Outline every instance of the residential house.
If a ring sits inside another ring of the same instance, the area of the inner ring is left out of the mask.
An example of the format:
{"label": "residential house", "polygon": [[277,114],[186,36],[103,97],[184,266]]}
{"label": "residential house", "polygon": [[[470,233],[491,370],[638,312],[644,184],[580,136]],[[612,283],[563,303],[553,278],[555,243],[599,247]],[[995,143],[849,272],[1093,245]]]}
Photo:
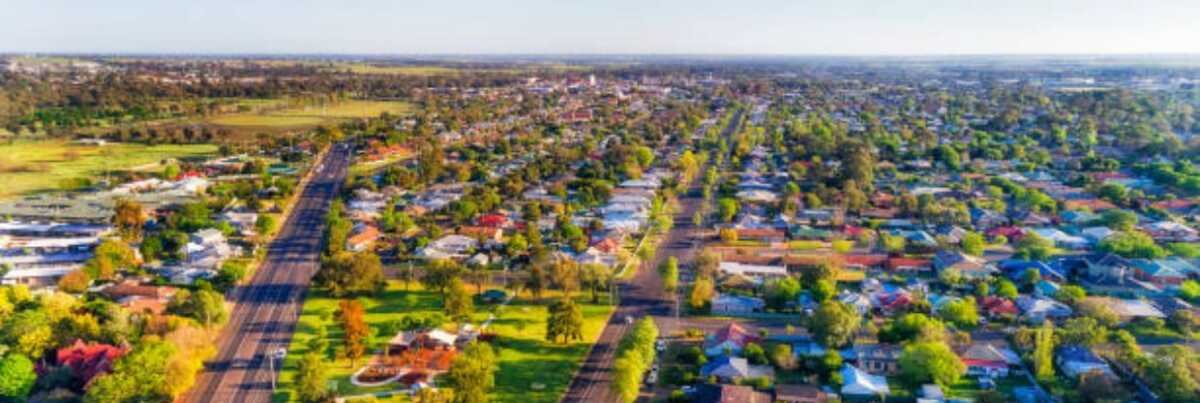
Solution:
{"label": "residential house", "polygon": [[347,238],[345,242],[345,249],[355,252],[361,252],[369,250],[382,235],[382,234],[375,226],[367,224],[358,224]]}
{"label": "residential house", "polygon": [[757,391],[753,387],[742,385],[718,384],[702,384],[697,387],[695,394],[690,401],[697,403],[770,403],[772,400],[770,395],[766,393]]}
{"label": "residential house", "polygon": [[185,264],[191,267],[213,269],[218,268],[222,262],[235,254],[235,250],[230,246],[222,233],[218,230],[210,228],[198,231],[190,235],[189,242],[185,247],[186,255]]}
{"label": "residential house", "polygon": [[765,307],[765,303],[761,298],[719,293],[711,300],[711,311],[716,314],[725,315],[731,315],[746,314],[760,311]]}
{"label": "residential house", "polygon": [[253,212],[228,211],[221,213],[220,220],[224,222],[228,222],[241,236],[252,236],[256,234],[256,225],[258,218],[258,214]]}
{"label": "residential house", "polygon": [[857,367],[873,374],[894,374],[898,372],[898,362],[903,350],[902,346],[894,344],[881,343],[879,344],[870,344],[856,345],[849,349],[843,352],[844,360],[855,362]]}
{"label": "residential house", "polygon": [[991,263],[980,257],[971,256],[959,251],[939,250],[935,256],[932,264],[939,274],[946,271],[954,271],[959,273],[964,279],[984,281],[989,279],[997,270]]}
{"label": "residential house", "polygon": [[1170,258],[1148,260],[1144,259],[1135,259],[1131,261],[1134,275],[1137,279],[1155,284],[1162,287],[1172,287],[1177,286],[1191,277],[1200,273],[1200,269],[1188,261],[1178,257],[1168,257]]}
{"label": "residential house", "polygon": [[718,271],[723,274],[730,275],[738,275],[750,278],[761,284],[767,279],[774,278],[780,278],[788,276],[788,272],[785,266],[746,264],[737,262],[723,261],[718,265]]}
{"label": "residential house", "polygon": [[479,244],[477,240],[471,237],[455,234],[443,236],[443,237],[431,242],[420,251],[420,256],[429,259],[465,258],[472,251],[478,248]]}
{"label": "residential house", "polygon": [[1073,312],[1069,306],[1054,300],[1046,298],[1039,298],[1023,295],[1017,298],[1016,304],[1022,310],[1022,317],[1031,322],[1037,323],[1046,320],[1057,320],[1064,319],[1070,316]]}
{"label": "residential house", "polygon": [[716,356],[730,354],[739,354],[746,344],[757,342],[761,339],[758,336],[753,334],[737,323],[730,323],[730,324],[707,337],[704,343],[704,349],[707,356]]}
{"label": "residential house", "polygon": [[961,352],[959,356],[967,367],[968,375],[994,377],[1004,377],[1008,376],[1010,368],[1019,366],[1021,362],[1018,354],[1006,347],[988,343],[974,343]]}
{"label": "residential house", "polygon": [[996,296],[986,296],[980,299],[979,309],[989,318],[996,318],[1000,317],[1011,318],[1015,317],[1020,314],[1020,311],[1014,302],[1010,299]]}
{"label": "residential house", "polygon": [[[774,401],[777,403],[824,403],[828,401],[828,395],[816,385],[779,384],[775,386],[775,392]],[[742,402],[733,402],[736,403],[744,403]]]}
{"label": "residential house", "polygon": [[1098,372],[1107,376],[1115,378],[1115,375],[1107,362],[1085,347],[1077,345],[1068,345],[1058,349],[1056,353],[1055,362],[1064,375],[1072,379],[1076,379],[1083,374],[1094,372]]}
{"label": "residential house", "polygon": [[885,376],[873,375],[854,366],[849,364],[843,364],[841,371],[843,385],[841,389],[841,394],[846,398],[882,398],[890,394],[890,390]]}
{"label": "residential house", "polygon": [[732,383],[745,379],[751,379],[764,377],[774,379],[774,369],[768,365],[751,365],[746,358],[725,355],[714,359],[705,364],[700,370],[700,376],[706,378],[712,376],[723,382]]}
{"label": "residential house", "polygon": [[1152,318],[1165,319],[1166,315],[1161,311],[1152,303],[1146,300],[1132,299],[1123,299],[1108,297],[1088,296],[1085,299],[1110,308],[1118,317],[1120,321],[1127,322],[1138,319],[1147,318]]}

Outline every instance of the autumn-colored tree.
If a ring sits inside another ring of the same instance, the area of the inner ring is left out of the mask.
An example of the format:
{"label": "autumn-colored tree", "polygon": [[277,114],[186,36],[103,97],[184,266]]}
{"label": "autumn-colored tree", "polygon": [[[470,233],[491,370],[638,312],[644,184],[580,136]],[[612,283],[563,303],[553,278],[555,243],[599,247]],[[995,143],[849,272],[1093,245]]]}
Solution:
{"label": "autumn-colored tree", "polygon": [[344,355],[351,360],[351,367],[355,366],[357,359],[363,356],[366,351],[366,339],[368,335],[369,329],[365,321],[365,310],[362,304],[356,300],[341,300],[339,303],[339,309],[337,317],[339,324],[342,328],[344,333]]}
{"label": "autumn-colored tree", "polygon": [[113,223],[119,233],[124,239],[132,241],[140,239],[142,235],[142,230],[146,217],[142,207],[140,203],[129,199],[121,198],[116,201],[114,209]]}
{"label": "autumn-colored tree", "polygon": [[87,273],[81,270],[75,270],[65,275],[59,279],[58,284],[59,290],[70,293],[83,293],[90,284],[91,280]]}

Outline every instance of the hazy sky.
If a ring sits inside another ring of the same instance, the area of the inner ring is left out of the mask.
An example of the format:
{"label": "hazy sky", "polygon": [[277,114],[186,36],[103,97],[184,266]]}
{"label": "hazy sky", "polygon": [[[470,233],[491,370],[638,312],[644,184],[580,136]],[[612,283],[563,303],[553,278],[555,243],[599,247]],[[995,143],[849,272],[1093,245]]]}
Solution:
{"label": "hazy sky", "polygon": [[1200,0],[874,0],[723,0],[526,0],[323,0],[218,0],[196,1],[158,0],[0,0],[0,51],[30,52],[311,53],[540,53],[795,54],[965,54],[1200,53]]}

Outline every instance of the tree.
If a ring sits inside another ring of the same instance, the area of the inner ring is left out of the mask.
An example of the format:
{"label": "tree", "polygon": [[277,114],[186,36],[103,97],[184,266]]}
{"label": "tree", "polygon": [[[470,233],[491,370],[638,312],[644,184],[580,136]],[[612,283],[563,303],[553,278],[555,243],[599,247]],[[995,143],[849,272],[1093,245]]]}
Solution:
{"label": "tree", "polygon": [[485,403],[489,401],[488,394],[495,384],[496,358],[492,348],[486,343],[472,342],[462,353],[455,357],[447,374],[447,379],[455,391],[453,402],[458,403]]}
{"label": "tree", "polygon": [[381,291],[386,285],[379,256],[374,253],[366,251],[362,252],[340,252],[329,258],[322,259],[322,266],[313,280],[318,284],[329,289],[330,293],[336,297],[362,295]]}
{"label": "tree", "polygon": [[1096,320],[1099,324],[1106,326],[1114,326],[1119,322],[1119,318],[1115,311],[1101,299],[1084,299],[1076,304],[1075,306],[1080,316],[1092,318]]}
{"label": "tree", "polygon": [[[586,288],[590,290],[592,303],[599,303],[599,291],[608,288],[613,276],[612,270],[608,267],[600,264],[585,264],[580,268],[581,281]],[[664,277],[664,282],[667,280]]]}
{"label": "tree", "polygon": [[658,330],[651,318],[647,316],[637,322],[631,331],[626,334],[619,343],[614,365],[612,389],[619,397],[622,402],[631,403],[636,400],[643,375],[655,360],[656,351],[654,343],[658,336]]}
{"label": "tree", "polygon": [[107,239],[99,244],[95,249],[93,253],[93,257],[86,262],[83,269],[92,279],[110,280],[114,278],[118,270],[129,268],[137,264],[136,253],[125,243],[116,239]]}
{"label": "tree", "polygon": [[738,204],[736,200],[732,198],[722,198],[718,200],[718,214],[722,222],[732,222],[734,217],[738,214]]}
{"label": "tree", "polygon": [[300,402],[307,403],[313,403],[322,402],[326,400],[328,393],[326,385],[328,381],[328,371],[325,365],[323,354],[316,351],[311,351],[302,357],[298,365],[295,380],[297,397]]}
{"label": "tree", "polygon": [[1136,213],[1121,209],[1108,209],[1101,214],[1100,222],[1107,227],[1116,231],[1130,231],[1134,229],[1138,222]]}
{"label": "tree", "polygon": [[0,400],[4,400],[23,401],[32,389],[37,379],[33,363],[25,356],[18,353],[9,353],[0,360]]}
{"label": "tree", "polygon": [[858,329],[860,324],[859,315],[851,308],[840,302],[834,301],[826,301],[821,304],[813,315],[810,326],[818,340],[828,348],[839,348],[847,343]]}
{"label": "tree", "polygon": [[1192,280],[1187,280],[1181,284],[1178,291],[1180,296],[1185,299],[1191,301],[1200,301],[1200,281]]}
{"label": "tree", "polygon": [[440,293],[444,294],[447,287],[453,279],[459,277],[462,271],[462,267],[457,263],[448,259],[440,259],[432,261],[426,265],[423,275],[420,280],[423,286],[429,290],[436,290]]}
{"label": "tree", "polygon": [[732,243],[736,243],[739,239],[738,233],[737,229],[733,228],[721,228],[718,230],[718,234],[721,241],[728,244]]}
{"label": "tree", "polygon": [[1086,290],[1080,286],[1076,285],[1064,285],[1056,292],[1054,297],[1060,301],[1067,304],[1074,305],[1083,300],[1086,296]]}
{"label": "tree", "polygon": [[712,298],[716,295],[714,280],[708,276],[699,276],[693,283],[692,289],[689,298],[689,305],[693,310],[702,311],[709,309]]}
{"label": "tree", "polygon": [[945,340],[945,326],[941,321],[920,313],[908,313],[889,322],[879,333],[879,340],[886,342],[898,343],[905,342],[939,342]]}
{"label": "tree", "polygon": [[813,284],[811,291],[813,298],[816,302],[824,302],[832,299],[836,295],[837,291],[836,283],[832,280],[823,280]]}
{"label": "tree", "polygon": [[364,355],[366,351],[366,339],[370,330],[365,321],[365,311],[363,306],[358,300],[341,300],[339,303],[339,309],[337,318],[344,333],[343,339],[344,343],[344,355],[351,360],[351,367],[355,366],[356,360]]}
{"label": "tree", "polygon": [[150,341],[117,360],[111,373],[95,378],[86,393],[84,402],[92,403],[151,401],[170,401],[174,399],[168,388],[168,365],[178,350],[175,346],[164,341]]}
{"label": "tree", "polygon": [[763,365],[768,362],[765,350],[761,346],[756,343],[749,343],[743,348],[742,355],[752,364],[759,365]]}
{"label": "tree", "polygon": [[266,214],[262,214],[257,217],[255,221],[255,229],[258,235],[263,236],[267,236],[274,231],[277,225],[276,220],[273,216]]}
{"label": "tree", "polygon": [[781,343],[772,346],[770,353],[771,362],[778,368],[784,370],[788,370],[796,368],[797,364],[793,351],[790,345],[786,343]]}
{"label": "tree", "polygon": [[782,309],[786,307],[789,302],[795,302],[802,289],[800,282],[790,276],[772,280],[766,284],[766,301],[768,305],[776,309]]}
{"label": "tree", "polygon": [[223,294],[212,290],[202,289],[194,292],[183,290],[177,292],[168,308],[172,313],[197,320],[207,328],[214,324],[224,323],[228,317],[228,312],[225,308],[225,300]]}
{"label": "tree", "polygon": [[983,235],[977,232],[970,231],[964,235],[960,241],[960,244],[964,253],[975,256],[982,256],[986,245]]}
{"label": "tree", "polygon": [[458,278],[452,278],[443,296],[445,313],[450,317],[460,321],[464,321],[468,320],[474,309],[472,297],[462,280]]}
{"label": "tree", "polygon": [[1034,232],[1030,232],[1021,238],[1018,242],[1015,249],[1015,256],[1020,259],[1027,260],[1044,260],[1048,258],[1053,254],[1055,250],[1053,241],[1045,238]]}
{"label": "tree", "polygon": [[678,259],[673,256],[669,256],[667,260],[660,269],[660,273],[663,281],[663,291],[669,294],[674,294],[678,286],[679,274]]}
{"label": "tree", "polygon": [[925,342],[911,344],[905,347],[899,359],[898,364],[902,376],[909,384],[916,385],[932,382],[944,387],[948,387],[956,383],[966,372],[966,366],[947,344],[941,343]]}
{"label": "tree", "polygon": [[553,342],[560,342],[565,343],[574,340],[582,340],[583,313],[581,309],[572,298],[565,297],[549,305],[549,317],[547,320],[546,340]]}
{"label": "tree", "polygon": [[79,294],[86,291],[91,282],[91,278],[83,270],[75,270],[65,275],[59,279],[58,284],[59,290],[65,292]]}
{"label": "tree", "polygon": [[1072,345],[1095,346],[1105,342],[1108,338],[1108,328],[1100,325],[1098,321],[1093,318],[1087,317],[1079,317],[1067,320],[1059,332],[1059,339],[1063,344]]}
{"label": "tree", "polygon": [[[40,359],[46,350],[52,347],[54,342],[53,331],[51,327],[51,319],[44,309],[27,309],[19,311],[0,323],[3,327],[3,341],[13,351],[35,360]],[[12,298],[19,301],[20,299]]]}
{"label": "tree", "polygon": [[142,229],[146,218],[141,205],[135,201],[125,198],[121,198],[115,201],[114,210],[113,223],[118,232],[125,240],[132,241],[139,240],[142,236]]}
{"label": "tree", "polygon": [[1054,374],[1053,352],[1055,347],[1053,322],[1049,321],[1045,321],[1042,327],[1035,331],[1034,340],[1034,351],[1032,355],[1033,368],[1033,372],[1036,378],[1042,382],[1049,382],[1054,380]]}
{"label": "tree", "polygon": [[979,324],[979,318],[975,298],[967,297],[948,302],[938,311],[942,318],[962,328],[972,328]]}
{"label": "tree", "polygon": [[1135,258],[1152,259],[1164,257],[1167,253],[1166,250],[1156,244],[1154,240],[1147,234],[1142,231],[1130,231],[1118,232],[1106,238],[1099,243],[1098,248],[1102,251],[1116,254],[1126,258]]}
{"label": "tree", "polygon": [[1018,293],[1016,285],[1010,281],[1006,279],[1001,279],[997,281],[996,291],[996,295],[1002,297],[1011,299],[1017,297]]}

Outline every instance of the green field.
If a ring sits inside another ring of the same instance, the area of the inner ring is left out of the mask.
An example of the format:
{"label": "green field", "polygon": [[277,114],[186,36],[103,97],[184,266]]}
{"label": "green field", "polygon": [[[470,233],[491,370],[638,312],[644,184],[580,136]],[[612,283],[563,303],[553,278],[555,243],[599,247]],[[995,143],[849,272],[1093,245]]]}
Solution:
{"label": "green field", "polygon": [[[547,314],[545,306],[519,297],[506,306],[497,308],[478,305],[473,320],[477,325],[489,316],[485,309],[494,309],[497,317],[488,330],[497,334],[492,346],[498,349],[499,365],[492,402],[533,403],[558,401],[593,341],[598,337],[611,312],[611,306],[584,304],[584,342],[553,344],[544,341]],[[340,351],[340,332],[330,319],[337,308],[337,300],[318,290],[312,290],[305,302],[280,377],[276,401],[288,401],[293,398],[291,389],[297,363],[306,351],[306,346],[320,325],[327,325],[330,349]],[[377,297],[362,299],[367,312],[367,322],[375,330],[390,322],[407,316],[425,317],[442,311],[441,298],[433,292],[425,291],[415,284],[412,291],[405,291],[402,282],[391,282],[386,290]],[[403,386],[360,388],[350,384],[349,377],[354,371],[349,361],[331,352],[328,359],[331,378],[337,385],[337,393],[344,396],[391,391]],[[393,336],[380,334],[376,337],[381,344]],[[534,391],[533,384],[541,384],[543,388]],[[359,365],[365,362],[365,358],[359,360]]]}
{"label": "green field", "polygon": [[4,185],[0,192],[0,199],[36,192],[58,189],[63,180],[83,177],[94,178],[102,175],[107,171],[116,171],[158,163],[164,159],[196,157],[213,155],[218,151],[215,145],[149,145],[125,143],[95,146],[73,144],[66,140],[21,140],[8,144],[0,144],[0,180]]}
{"label": "green field", "polygon": [[323,124],[329,124],[341,119],[375,117],[385,112],[401,115],[411,111],[411,105],[404,102],[353,100],[341,102],[335,105],[321,106],[299,107],[259,113],[253,112],[228,114],[208,119],[208,123],[235,128],[296,129],[310,128]]}

